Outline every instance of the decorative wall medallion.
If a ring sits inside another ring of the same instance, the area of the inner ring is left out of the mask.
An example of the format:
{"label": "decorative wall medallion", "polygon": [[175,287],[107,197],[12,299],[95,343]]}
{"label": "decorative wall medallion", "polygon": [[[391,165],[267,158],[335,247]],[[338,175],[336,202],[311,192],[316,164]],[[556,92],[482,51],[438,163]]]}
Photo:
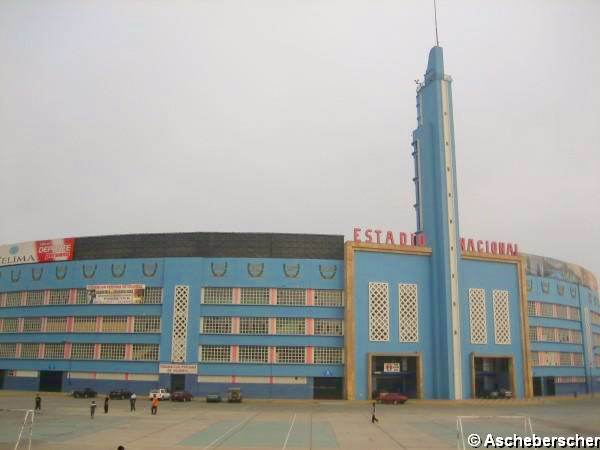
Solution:
{"label": "decorative wall medallion", "polygon": [[61,280],[65,278],[67,273],[67,266],[56,266],[55,271],[55,273],[56,279]]}
{"label": "decorative wall medallion", "polygon": [[575,286],[570,286],[570,293],[572,297],[572,298],[576,298],[577,290]]}
{"label": "decorative wall medallion", "polygon": [[214,277],[222,277],[226,275],[228,267],[228,263],[226,262],[217,263],[211,262],[211,272]]}
{"label": "decorative wall medallion", "polygon": [[20,280],[21,274],[21,269],[17,269],[19,270],[11,270],[11,281],[14,283],[18,282]]}
{"label": "decorative wall medallion", "polygon": [[542,290],[544,293],[548,293],[550,288],[549,281],[546,281],[542,280],[541,283]]}
{"label": "decorative wall medallion", "polygon": [[247,271],[250,277],[254,278],[258,278],[262,276],[264,271],[264,263],[248,263],[247,266]]}
{"label": "decorative wall medallion", "polygon": [[43,274],[43,268],[32,268],[32,280],[35,281],[39,281],[41,278]]}
{"label": "decorative wall medallion", "polygon": [[89,279],[95,277],[95,274],[97,269],[97,265],[91,266],[89,267],[84,264],[83,263],[82,270],[82,271],[84,278]]}
{"label": "decorative wall medallion", "polygon": [[126,268],[126,264],[124,263],[116,263],[118,264],[113,263],[111,266],[112,277],[116,278],[120,278],[125,274]]}
{"label": "decorative wall medallion", "polygon": [[158,265],[156,262],[152,264],[148,263],[143,263],[142,267],[144,276],[147,277],[154,277],[157,271]]}
{"label": "decorative wall medallion", "polygon": [[322,279],[327,279],[329,280],[335,278],[337,270],[337,265],[329,265],[331,266],[323,265],[319,265],[319,269],[320,273]]}
{"label": "decorative wall medallion", "polygon": [[299,276],[300,272],[300,264],[285,264],[284,262],[283,266],[283,270],[284,274],[287,278],[296,278]]}
{"label": "decorative wall medallion", "polygon": [[565,286],[557,283],[557,291],[560,296],[564,296],[565,290]]}

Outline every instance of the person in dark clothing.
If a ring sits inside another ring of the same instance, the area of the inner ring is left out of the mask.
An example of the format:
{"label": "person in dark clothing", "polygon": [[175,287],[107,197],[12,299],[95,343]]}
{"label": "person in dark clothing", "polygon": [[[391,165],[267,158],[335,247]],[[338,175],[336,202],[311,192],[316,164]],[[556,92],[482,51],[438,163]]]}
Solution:
{"label": "person in dark clothing", "polygon": [[41,413],[41,408],[42,398],[41,398],[39,393],[38,392],[35,398],[35,411],[40,411]]}
{"label": "person in dark clothing", "polygon": [[136,410],[136,401],[137,397],[135,393],[132,393],[131,397],[130,398],[130,412],[135,412]]}
{"label": "person in dark clothing", "polygon": [[91,420],[92,418],[93,420],[95,412],[97,405],[95,400],[92,400],[90,407]]}
{"label": "person in dark clothing", "polygon": [[107,414],[109,409],[109,398],[110,397],[106,396],[104,402],[104,413]]}
{"label": "person in dark clothing", "polygon": [[372,405],[372,412],[371,423],[374,423],[379,421],[376,416],[376,402],[373,402]]}

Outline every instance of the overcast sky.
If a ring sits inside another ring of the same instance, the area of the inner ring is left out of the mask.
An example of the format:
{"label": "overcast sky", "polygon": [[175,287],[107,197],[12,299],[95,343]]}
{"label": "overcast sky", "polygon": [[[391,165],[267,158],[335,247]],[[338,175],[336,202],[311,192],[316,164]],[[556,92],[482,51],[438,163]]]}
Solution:
{"label": "overcast sky", "polygon": [[[354,226],[413,231],[415,227],[411,133],[416,124],[414,80],[423,76],[430,47],[435,43],[431,2],[402,0],[104,1],[2,0],[0,6],[0,190],[2,194],[1,243],[74,236],[152,232],[199,231],[247,231],[345,234],[349,239]],[[600,2],[595,0],[439,0],[440,40],[444,48],[446,72],[452,75],[461,236],[517,242],[521,250],[578,263],[600,275],[600,144]]]}

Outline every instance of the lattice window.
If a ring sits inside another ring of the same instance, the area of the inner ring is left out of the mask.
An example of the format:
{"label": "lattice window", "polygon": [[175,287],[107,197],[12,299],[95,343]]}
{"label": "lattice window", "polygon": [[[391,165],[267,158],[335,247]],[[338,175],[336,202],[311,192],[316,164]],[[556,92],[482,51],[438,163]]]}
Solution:
{"label": "lattice window", "polygon": [[127,316],[104,316],[102,322],[102,332],[109,333],[127,333]]}
{"label": "lattice window", "polygon": [[0,343],[0,358],[15,358],[16,354],[16,343]]}
{"label": "lattice window", "polygon": [[83,288],[80,288],[76,290],[76,296],[75,303],[78,304],[88,304],[88,302],[87,289]]}
{"label": "lattice window", "polygon": [[560,366],[571,366],[572,364],[571,357],[571,353],[561,352],[560,351],[559,356]]}
{"label": "lattice window", "polygon": [[172,342],[172,351],[171,360],[174,362],[184,362],[186,357],[187,343],[187,328],[189,297],[189,286],[176,286],[174,304]]}
{"label": "lattice window", "polygon": [[269,319],[265,317],[240,317],[240,334],[255,334],[264,335],[269,333]]}
{"label": "lattice window", "polygon": [[322,307],[343,307],[343,294],[341,290],[324,290],[318,289],[314,291],[314,305]]}
{"label": "lattice window", "polygon": [[545,342],[551,342],[555,341],[555,337],[554,330],[555,329],[546,327],[541,327],[541,340]]}
{"label": "lattice window", "polygon": [[162,304],[163,291],[163,287],[146,287],[145,289],[143,303],[146,304]]}
{"label": "lattice window", "polygon": [[73,332],[96,332],[96,316],[79,316],[74,318],[73,325]]}
{"label": "lattice window", "polygon": [[281,288],[277,290],[277,305],[298,306],[304,306],[306,298],[306,291],[303,289],[285,289]]}
{"label": "lattice window", "polygon": [[531,316],[536,316],[536,302],[528,301],[528,315]]}
{"label": "lattice window", "polygon": [[21,304],[22,292],[8,292],[6,298],[6,307],[10,307],[21,306]]}
{"label": "lattice window", "polygon": [[71,350],[71,359],[90,360],[94,359],[94,344],[90,343],[73,343]]}
{"label": "lattice window", "polygon": [[135,316],[134,321],[134,333],[160,333],[161,329],[161,316]]}
{"label": "lattice window", "polygon": [[279,317],[276,320],[276,334],[285,335],[301,335],[305,334],[305,318]]}
{"label": "lattice window", "polygon": [[38,290],[34,291],[27,291],[26,300],[26,305],[29,306],[38,306],[43,305],[44,299],[44,291],[42,290]]}
{"label": "lattice window", "polygon": [[573,366],[580,367],[581,367],[584,365],[583,360],[583,354],[581,353],[573,353],[573,359],[572,357],[573,365]]}
{"label": "lattice window", "polygon": [[64,343],[45,343],[44,356],[45,359],[64,359]]}
{"label": "lattice window", "polygon": [[470,320],[471,344],[487,344],[487,328],[486,313],[485,290],[478,288],[469,288],[469,306]]}
{"label": "lattice window", "polygon": [[580,313],[579,309],[571,307],[569,307],[569,319],[571,320],[575,320],[579,321],[580,319]]}
{"label": "lattice window", "polygon": [[562,343],[570,343],[571,341],[570,334],[569,330],[565,329],[557,329],[558,331],[558,341]]}
{"label": "lattice window", "polygon": [[212,316],[201,317],[201,332],[208,334],[231,334],[232,330],[232,318],[219,316],[220,317]]}
{"label": "lattice window", "polygon": [[67,317],[48,317],[46,324],[46,332],[62,332],[62,333],[66,332],[67,326]]}
{"label": "lattice window", "polygon": [[343,349],[339,347],[314,347],[314,364],[343,364]]}
{"label": "lattice window", "polygon": [[343,321],[339,319],[322,319],[314,318],[314,335],[333,336],[343,336]]}
{"label": "lattice window", "polygon": [[100,347],[100,360],[125,360],[125,344],[109,344],[103,343]]}
{"label": "lattice window", "polygon": [[41,331],[42,323],[42,318],[40,317],[27,317],[29,318],[24,318],[23,323],[23,332],[39,332]]}
{"label": "lattice window", "polygon": [[554,316],[554,312],[553,305],[549,303],[540,302],[540,306],[541,314],[539,314],[543,317],[552,317]]}
{"label": "lattice window", "polygon": [[276,363],[290,363],[301,364],[305,363],[305,348],[301,347],[281,346],[282,347],[277,347],[275,352],[276,356]]}
{"label": "lattice window", "polygon": [[240,303],[248,305],[269,305],[269,288],[240,288]]}
{"label": "lattice window", "polygon": [[533,326],[530,326],[529,329],[529,338],[531,342],[535,342],[538,341],[537,332],[537,327]]}
{"label": "lattice window", "polygon": [[61,305],[68,304],[70,290],[66,289],[55,289],[49,291],[49,305]]}
{"label": "lattice window", "polygon": [[568,319],[568,307],[563,305],[556,305],[556,317],[562,319]]}
{"label": "lattice window", "polygon": [[239,346],[239,362],[248,363],[268,363],[268,346]]}
{"label": "lattice window", "polygon": [[3,332],[6,333],[14,333],[18,332],[18,318],[4,318],[3,328]]}
{"label": "lattice window", "polygon": [[418,290],[416,284],[398,284],[399,304],[399,338],[400,342],[419,342],[418,312]]}
{"label": "lattice window", "polygon": [[369,341],[389,341],[389,289],[387,283],[379,282],[369,282]]}
{"label": "lattice window", "polygon": [[231,356],[231,349],[229,345],[200,345],[199,360],[202,362],[230,362]]}
{"label": "lattice window", "polygon": [[21,344],[21,352],[20,357],[23,359],[38,359],[39,353],[39,343],[25,343]]}
{"label": "lattice window", "polygon": [[132,360],[137,361],[159,361],[159,344],[132,344]]}
{"label": "lattice window", "polygon": [[233,288],[226,288],[206,287],[202,289],[202,303],[207,304],[233,304]]}
{"label": "lattice window", "polygon": [[595,346],[599,346],[600,348],[600,334],[594,333],[593,334],[593,345]]}
{"label": "lattice window", "polygon": [[501,345],[506,345],[511,344],[510,315],[509,304],[509,294],[507,290],[493,290],[493,307],[494,321],[495,343]]}
{"label": "lattice window", "polygon": [[592,323],[596,325],[600,325],[600,314],[597,313],[592,311],[591,314],[592,319]]}

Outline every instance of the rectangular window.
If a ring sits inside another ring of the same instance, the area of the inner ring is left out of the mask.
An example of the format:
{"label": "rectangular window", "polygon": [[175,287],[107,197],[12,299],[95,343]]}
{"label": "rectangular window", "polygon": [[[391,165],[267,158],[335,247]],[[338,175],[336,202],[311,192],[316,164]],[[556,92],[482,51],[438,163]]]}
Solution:
{"label": "rectangular window", "polygon": [[41,330],[42,322],[42,318],[40,317],[28,317],[23,319],[23,332],[40,332]]}
{"label": "rectangular window", "polygon": [[572,365],[571,358],[571,353],[561,352],[560,351],[559,356],[560,366],[570,366]]}
{"label": "rectangular window", "polygon": [[530,301],[528,301],[528,315],[531,316],[536,316],[536,302]]}
{"label": "rectangular window", "polygon": [[158,361],[159,357],[159,344],[132,344],[132,360],[137,361]]}
{"label": "rectangular window", "polygon": [[563,305],[556,305],[556,317],[560,319],[568,319],[568,307]]}
{"label": "rectangular window", "polygon": [[62,333],[66,332],[67,326],[67,317],[48,317],[46,325],[46,332],[62,332]]}
{"label": "rectangular window", "polygon": [[44,359],[64,359],[64,343],[46,343],[44,351]]}
{"label": "rectangular window", "polygon": [[486,311],[485,290],[478,288],[469,288],[469,304],[470,326],[470,339],[472,344],[487,344],[487,332]]}
{"label": "rectangular window", "polygon": [[389,301],[388,284],[383,282],[369,282],[368,288],[369,298],[369,340],[374,342],[389,341]]}
{"label": "rectangular window", "polygon": [[10,307],[21,306],[21,302],[22,292],[8,292],[6,298],[6,307]]}
{"label": "rectangular window", "polygon": [[565,329],[558,329],[558,341],[562,343],[569,343],[570,341],[570,334],[569,330]]}
{"label": "rectangular window", "polygon": [[278,317],[276,320],[276,334],[287,335],[301,335],[305,334],[305,318]]}
{"label": "rectangular window", "polygon": [[552,304],[542,302],[540,303],[541,315],[543,317],[553,317],[554,313]]}
{"label": "rectangular window", "polygon": [[230,362],[230,345],[204,345],[200,347],[200,358],[199,358],[201,362]]}
{"label": "rectangular window", "polygon": [[303,289],[289,289],[277,288],[277,305],[298,306],[304,306],[306,298],[306,291]]}
{"label": "rectangular window", "polygon": [[18,332],[18,318],[4,318],[3,325],[3,332],[6,333],[14,333]]}
{"label": "rectangular window", "polygon": [[276,362],[278,363],[297,364],[301,364],[305,363],[305,347],[298,347],[282,346],[280,347],[276,347]]}
{"label": "rectangular window", "polygon": [[39,354],[39,343],[25,343],[21,344],[21,356],[19,356],[23,359],[37,359]]}
{"label": "rectangular window", "polygon": [[161,304],[162,302],[163,291],[162,287],[146,287],[145,289],[143,303],[146,304]]}
{"label": "rectangular window", "polygon": [[96,332],[96,316],[81,316],[79,317],[74,317],[73,332]]}
{"label": "rectangular window", "polygon": [[206,287],[202,289],[202,303],[207,304],[233,304],[233,288],[226,288]]}
{"label": "rectangular window", "polygon": [[398,284],[399,306],[399,342],[410,342],[415,343],[419,341],[418,306],[418,290],[416,284]]}
{"label": "rectangular window", "polygon": [[343,307],[343,296],[341,290],[328,290],[316,289],[314,292],[314,305],[324,307]]}
{"label": "rectangular window", "polygon": [[232,330],[232,317],[212,316],[201,317],[201,332],[207,334],[231,334]]}
{"label": "rectangular window", "polygon": [[343,321],[340,319],[322,319],[314,318],[314,335],[333,336],[343,336]]}
{"label": "rectangular window", "polygon": [[101,344],[100,359],[103,360],[125,360],[125,344]]}
{"label": "rectangular window", "polygon": [[69,296],[69,289],[54,289],[49,291],[49,305],[61,305],[68,304]]}
{"label": "rectangular window", "polygon": [[27,291],[26,301],[26,305],[29,306],[38,306],[43,305],[44,299],[44,291],[42,290],[38,290],[34,291]]}
{"label": "rectangular window", "polygon": [[76,298],[75,303],[79,305],[84,304],[88,304],[87,289],[83,288],[80,288],[76,290]]}
{"label": "rectangular window", "polygon": [[127,333],[127,316],[104,316],[102,322],[102,332],[107,333]]}
{"label": "rectangular window", "polygon": [[160,333],[161,329],[161,320],[160,316],[134,316],[134,333]]}
{"label": "rectangular window", "polygon": [[581,353],[573,353],[573,366],[580,367],[584,366],[583,361],[583,354]]}
{"label": "rectangular window", "polygon": [[554,329],[553,328],[543,327],[542,330],[542,340],[546,342],[551,342],[555,341]]}
{"label": "rectangular window", "polygon": [[269,319],[265,317],[240,317],[240,334],[253,334],[264,335],[269,334]]}
{"label": "rectangular window", "polygon": [[571,307],[567,307],[571,310],[569,312],[569,316],[570,320],[575,320],[579,321],[580,319],[580,313],[579,309]]}
{"label": "rectangular window", "polygon": [[339,347],[314,347],[314,364],[343,364],[343,349]]}
{"label": "rectangular window", "polygon": [[239,346],[239,362],[248,363],[268,363],[268,346]]}
{"label": "rectangular window", "polygon": [[73,343],[71,350],[71,359],[90,360],[94,359],[94,344],[90,343]]}
{"label": "rectangular window", "polygon": [[269,305],[269,288],[240,288],[240,303],[248,305]]}
{"label": "rectangular window", "polygon": [[0,343],[0,358],[15,358],[16,354],[16,343]]}
{"label": "rectangular window", "polygon": [[529,328],[529,338],[531,342],[535,342],[538,341],[537,332],[537,327],[531,326]]}

